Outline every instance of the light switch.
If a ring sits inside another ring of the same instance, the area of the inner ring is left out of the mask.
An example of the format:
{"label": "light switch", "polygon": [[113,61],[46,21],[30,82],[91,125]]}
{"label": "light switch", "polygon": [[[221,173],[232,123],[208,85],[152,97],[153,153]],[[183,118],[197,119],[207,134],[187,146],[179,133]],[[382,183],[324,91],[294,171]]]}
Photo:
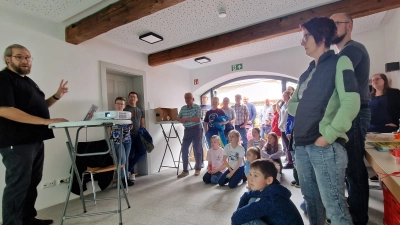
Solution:
{"label": "light switch", "polygon": [[149,109],[155,109],[155,106],[153,102],[148,102]]}

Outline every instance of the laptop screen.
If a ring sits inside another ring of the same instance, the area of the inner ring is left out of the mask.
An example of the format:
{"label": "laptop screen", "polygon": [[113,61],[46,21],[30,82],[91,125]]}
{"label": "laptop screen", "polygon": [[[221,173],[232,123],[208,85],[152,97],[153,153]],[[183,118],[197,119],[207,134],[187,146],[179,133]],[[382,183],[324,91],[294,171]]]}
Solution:
{"label": "laptop screen", "polygon": [[95,112],[97,111],[98,107],[99,106],[97,106],[93,104],[92,104],[90,108],[89,109],[89,110],[84,119],[84,121],[88,121],[92,119]]}

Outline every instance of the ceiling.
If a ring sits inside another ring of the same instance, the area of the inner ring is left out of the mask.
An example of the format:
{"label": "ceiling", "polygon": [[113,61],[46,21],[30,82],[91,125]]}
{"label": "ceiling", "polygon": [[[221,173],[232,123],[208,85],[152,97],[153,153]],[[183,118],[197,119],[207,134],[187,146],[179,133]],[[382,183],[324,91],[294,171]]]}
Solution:
{"label": "ceiling", "polygon": [[[154,53],[200,40],[209,37],[239,29],[275,18],[334,2],[333,0],[227,0],[187,0],[183,2],[112,30],[97,37],[129,49],[148,54]],[[1,7],[14,10],[58,23],[65,28],[66,22],[72,23],[116,1],[116,0],[10,0],[0,0]],[[209,64],[198,64],[192,58],[176,62],[174,64],[191,69],[207,66],[293,47],[299,45],[300,33],[295,33],[218,52],[205,55],[212,60]],[[354,20],[354,33],[359,33],[379,28],[386,12],[379,13]],[[149,44],[139,40],[139,36],[150,31],[162,36],[164,41],[153,44]],[[224,18],[218,18],[218,10],[225,10],[228,15]]]}

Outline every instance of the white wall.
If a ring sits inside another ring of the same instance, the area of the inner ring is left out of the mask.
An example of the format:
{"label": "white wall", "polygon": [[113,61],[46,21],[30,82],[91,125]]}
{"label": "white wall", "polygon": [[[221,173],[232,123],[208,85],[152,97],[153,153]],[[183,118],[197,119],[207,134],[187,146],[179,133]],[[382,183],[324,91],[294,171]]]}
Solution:
{"label": "white wall", "polygon": [[[400,9],[396,9],[394,14],[392,18],[388,24],[385,27],[382,40],[384,38],[385,42],[386,63],[393,62],[399,62],[400,60],[400,30],[399,26],[400,22]],[[392,72],[386,74],[392,78],[392,87],[399,88],[400,88],[400,71],[396,71]]]}
{"label": "white wall", "polygon": [[[278,75],[297,79],[307,68],[312,59],[305,55],[303,47],[299,46],[266,54],[223,63],[207,67],[191,70],[191,78],[192,91],[197,97],[210,88],[225,81],[244,76],[257,75]],[[362,43],[365,45],[369,53],[371,61],[371,66],[370,77],[375,73],[384,72],[384,65],[386,61],[385,41],[382,37],[385,28],[381,28],[376,30],[354,35],[353,39]],[[243,63],[243,70],[236,72],[231,72],[231,66],[238,63]],[[194,85],[193,80],[195,79],[199,79],[199,85]],[[335,46],[331,49],[337,50]],[[393,27],[397,24],[393,22]],[[395,30],[399,31],[397,26]],[[397,50],[397,52],[397,58],[399,55]]]}
{"label": "white wall", "polygon": [[[49,31],[41,33],[29,29],[34,22],[31,18],[29,23],[25,28],[19,23],[13,23],[14,19],[10,14],[4,16],[0,13],[0,48],[2,52],[8,46],[15,43],[21,44],[29,49],[34,59],[30,76],[41,88],[48,97],[55,93],[61,79],[68,80],[69,93],[50,109],[51,117],[63,117],[73,121],[82,120],[91,103],[101,106],[100,68],[99,61],[107,62],[139,70],[146,71],[145,84],[146,101],[155,102],[155,107],[181,107],[184,103],[183,93],[190,91],[190,75],[188,70],[174,65],[166,65],[153,68],[147,65],[147,55],[118,47],[98,39],[91,40],[76,46],[64,42],[53,35],[48,34]],[[55,138],[45,142],[45,156],[43,180],[44,182],[68,176],[70,161],[65,143],[66,137],[63,130],[55,130]],[[164,151],[165,141],[162,135],[159,125],[154,125],[155,117],[153,110],[148,110],[146,102],[146,121],[148,129],[154,138],[155,148],[148,158],[151,173],[157,172]],[[66,184],[44,189],[38,188],[39,194],[36,206],[39,209],[63,202],[66,196],[67,185]],[[0,164],[0,197],[3,193],[5,168],[3,164]],[[103,138],[101,134],[96,134],[89,130],[88,140]],[[173,142],[172,147],[177,156],[180,149],[178,142]],[[170,157],[166,156],[166,163],[172,164]],[[181,133],[183,126],[178,126]]]}

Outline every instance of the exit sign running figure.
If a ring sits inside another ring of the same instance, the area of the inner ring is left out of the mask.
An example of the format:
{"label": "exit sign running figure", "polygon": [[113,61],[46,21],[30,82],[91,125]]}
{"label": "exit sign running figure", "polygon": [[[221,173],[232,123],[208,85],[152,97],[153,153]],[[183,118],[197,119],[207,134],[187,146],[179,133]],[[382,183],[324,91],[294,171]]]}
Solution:
{"label": "exit sign running figure", "polygon": [[243,66],[241,62],[240,64],[238,64],[232,65],[232,71],[242,70],[243,68]]}

